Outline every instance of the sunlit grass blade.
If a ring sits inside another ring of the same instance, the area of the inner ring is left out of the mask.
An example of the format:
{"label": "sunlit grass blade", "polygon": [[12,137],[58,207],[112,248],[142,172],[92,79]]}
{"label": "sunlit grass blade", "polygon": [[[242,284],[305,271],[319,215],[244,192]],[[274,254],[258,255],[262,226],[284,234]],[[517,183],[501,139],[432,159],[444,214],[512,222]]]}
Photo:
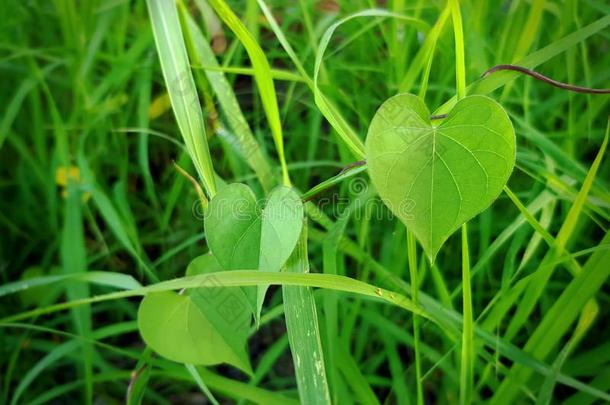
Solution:
{"label": "sunlit grass blade", "polygon": [[[326,370],[322,348],[315,302],[312,290],[306,287],[287,287],[283,287],[284,309],[286,324],[299,392],[301,403],[330,404],[330,395],[326,375]],[[307,227],[304,225],[300,238],[292,255],[287,262],[285,271],[296,273],[309,273],[309,266],[307,248]]]}
{"label": "sunlit grass blade", "polygon": [[424,42],[409,65],[406,73],[399,86],[399,92],[407,92],[411,90],[419,74],[423,71],[425,74],[422,80],[421,88],[419,94],[420,98],[425,98],[428,80],[425,79],[429,72],[430,67],[425,65],[432,61],[433,55],[440,35],[450,14],[451,7],[449,1],[446,6],[431,29]]}
{"label": "sunlit grass blade", "polygon": [[[82,211],[82,195],[79,185],[72,181],[68,182],[68,192],[65,203],[65,212],[64,227],[62,237],[61,254],[63,269],[65,273],[70,275],[85,271],[87,267],[87,262]],[[81,347],[83,359],[82,367],[84,371],[84,378],[86,382],[85,397],[85,403],[89,404],[93,402],[93,349],[90,343],[83,341]],[[92,314],[89,304],[72,310],[72,321],[76,331],[84,339],[90,339],[92,330]],[[84,283],[77,285],[67,285],[66,294],[69,300],[83,299],[90,296],[89,284]],[[13,404],[17,402],[17,396],[12,399]]]}
{"label": "sunlit grass blade", "polygon": [[545,379],[538,396],[536,405],[546,405],[550,404],[553,398],[553,392],[556,383],[557,375],[563,366],[566,360],[590,328],[596,319],[600,311],[600,307],[595,300],[589,300],[585,305],[572,335],[557,356],[553,364],[553,373],[549,373]]}
{"label": "sunlit grass blade", "polygon": [[252,35],[245,26],[227,5],[224,0],[208,0],[209,4],[214,8],[218,15],[236,35],[246,50],[250,58],[254,71],[254,75],[266,115],[276,147],[282,170],[283,185],[290,185],[285,156],[282,128],[272,74],[270,65],[263,51]]}
{"label": "sunlit grass blade", "polygon": [[189,14],[181,6],[180,13],[186,23],[183,27],[192,42],[193,54],[193,63],[212,67],[204,69],[211,87],[214,91],[229,126],[236,139],[236,146],[240,153],[257,175],[257,177],[266,191],[270,190],[274,184],[272,170],[263,152],[251,131],[247,121],[243,114],[232,88],[222,72],[224,69],[220,67],[210,46]]}
{"label": "sunlit grass blade", "polygon": [[368,405],[379,405],[380,403],[370,385],[362,374],[357,363],[349,352],[345,346],[340,346],[336,348],[338,361],[337,365],[339,369],[344,376],[347,384],[349,385],[353,392],[357,403],[360,403]]}
{"label": "sunlit grass blade", "polygon": [[203,116],[189,62],[180,26],[176,5],[173,0],[146,0],[150,15],[158,54],[175,117],[189,154],[197,170],[208,196],[212,197],[216,191],[216,187],[213,167],[207,141]]}
{"label": "sunlit grass blade", "polygon": [[[315,79],[315,73],[313,80],[309,75],[279,26],[275,18],[266,4],[263,0],[257,0],[271,27],[280,43],[314,95],[314,99],[320,111],[336,131],[340,138],[351,151],[355,157],[360,158],[364,157],[364,145],[356,133],[350,126],[334,104],[324,95],[317,85]],[[315,50],[317,59],[319,50]]]}
{"label": "sunlit grass blade", "polygon": [[190,364],[186,364],[185,366],[188,371],[196,382],[199,387],[206,397],[209,402],[213,405],[219,405],[219,403],[213,395],[209,390],[209,389],[203,380],[201,376],[196,367]]}
{"label": "sunlit grass blade", "polygon": [[[545,358],[568,330],[588,301],[598,292],[610,274],[610,268],[607,264],[610,259],[610,250],[600,250],[593,254],[583,268],[582,272],[573,279],[544,317],[523,348],[537,358]],[[511,369],[508,375],[495,393],[493,401],[500,404],[511,404],[519,395],[519,383],[527,383],[528,379],[534,372],[531,367],[521,364],[516,364]],[[601,243],[605,244],[610,243],[610,233],[607,233]]]}
{"label": "sunlit grass blade", "polygon": [[[510,323],[506,334],[510,337],[514,336],[523,325],[533,310],[549,280],[554,272],[555,266],[547,266],[549,262],[553,262],[558,256],[564,253],[566,245],[572,236],[592,186],[605,153],[610,133],[610,120],[609,122],[604,140],[576,198],[567,215],[558,233],[553,246],[543,259],[540,270],[534,274],[533,278],[529,284],[523,298],[519,303],[515,314]],[[572,265],[572,268],[578,271],[578,267]]]}
{"label": "sunlit grass blade", "polygon": [[324,288],[349,293],[357,294],[396,306],[426,318],[431,319],[429,313],[417,306],[408,298],[401,294],[392,292],[382,288],[344,276],[309,273],[286,273],[261,272],[253,270],[233,270],[228,271],[209,273],[202,275],[178,278],[127,291],[116,292],[40,308],[0,319],[0,323],[12,322],[21,319],[25,319],[43,314],[59,311],[85,304],[138,296],[146,295],[147,293],[195,288],[213,287],[220,284],[224,287],[255,286],[264,284]]}
{"label": "sunlit grass blade", "polygon": [[[224,66],[225,67],[210,65],[194,65],[193,68],[197,69],[201,69],[212,72],[219,72],[249,76],[254,76],[255,72],[253,68],[242,67]],[[273,80],[277,80],[293,82],[305,82],[306,80],[300,75],[294,72],[282,69],[272,69],[270,70]]]}

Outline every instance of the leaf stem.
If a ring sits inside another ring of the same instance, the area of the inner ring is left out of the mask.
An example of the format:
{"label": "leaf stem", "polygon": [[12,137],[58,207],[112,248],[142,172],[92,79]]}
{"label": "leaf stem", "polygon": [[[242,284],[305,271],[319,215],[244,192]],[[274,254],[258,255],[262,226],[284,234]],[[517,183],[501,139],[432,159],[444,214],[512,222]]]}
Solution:
{"label": "leaf stem", "polygon": [[460,397],[460,403],[463,405],[471,403],[472,398],[473,376],[473,353],[474,349],[473,340],[474,336],[473,331],[473,321],[471,292],[470,275],[470,261],[469,257],[467,225],[465,223],[462,227],[462,270],[463,274],[462,278],[463,290],[463,322],[462,337],[461,360]]}
{"label": "leaf stem", "polygon": [[316,197],[317,195],[339,183],[353,176],[366,170],[367,168],[366,161],[358,161],[350,164],[344,168],[336,175],[320,183],[312,188],[308,191],[301,195],[301,199],[305,202],[309,201]]}
{"label": "leaf stem", "polygon": [[[407,241],[408,265],[410,273],[411,283],[411,297],[414,304],[418,306],[418,296],[419,284],[417,272],[417,257],[416,242],[413,234],[407,228]],[[415,354],[416,387],[417,391],[417,405],[424,405],[423,386],[421,367],[421,358],[419,346],[420,338],[419,317],[414,314],[413,319],[414,348]]]}

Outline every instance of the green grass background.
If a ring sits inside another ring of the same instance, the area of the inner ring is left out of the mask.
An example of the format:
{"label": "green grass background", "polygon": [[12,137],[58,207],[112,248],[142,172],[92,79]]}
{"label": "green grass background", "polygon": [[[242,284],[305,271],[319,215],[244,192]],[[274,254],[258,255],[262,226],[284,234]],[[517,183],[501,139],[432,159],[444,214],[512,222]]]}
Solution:
{"label": "green grass background", "polygon": [[[0,403],[137,403],[198,403],[213,395],[220,402],[288,403],[299,399],[279,288],[271,289],[260,330],[252,330],[249,348],[256,374],[250,379],[229,367],[190,368],[150,355],[137,332],[136,313],[140,298],[116,298],[52,311],[51,304],[97,296],[133,286],[134,279],[145,285],[182,276],[189,261],[207,251],[197,188],[174,167],[174,162],[195,177],[202,169],[192,163],[167,98],[167,86],[177,86],[183,101],[201,104],[213,166],[222,182],[246,182],[260,195],[283,179],[277,155],[278,129],[282,136],[287,169],[294,187],[305,192],[360,158],[356,152],[378,105],[399,91],[423,95],[431,111],[447,112],[456,93],[455,45],[450,10],[445,1],[268,1],[266,11],[275,17],[271,24],[256,0],[228,1],[272,66],[281,129],[274,123],[266,88],[255,84],[250,54],[234,33],[198,1],[181,2],[183,34],[190,14],[193,31],[186,38],[197,92],[185,91],[182,75],[174,82],[163,78],[145,1],[1,1],[0,14]],[[610,88],[610,3],[600,0],[460,1],[464,29],[465,75],[469,93],[489,94],[507,108],[517,133],[517,164],[505,194],[467,226],[474,325],[473,382],[466,381],[474,402],[587,404],[608,401],[610,386],[609,274],[610,168],[604,156],[610,96],[568,93],[507,71],[479,80],[480,74],[495,64],[514,63],[533,68],[560,81],[597,88]],[[335,403],[458,403],[462,378],[462,240],[456,233],[443,248],[431,267],[398,221],[389,218],[362,172],[317,195],[308,206],[310,272],[342,275],[412,297],[411,281],[416,273],[420,304],[431,319],[421,318],[414,334],[412,313],[365,296],[318,288],[314,293],[331,400]],[[338,26],[328,44],[316,83],[312,82],[324,32],[339,19],[375,7],[421,20],[421,25],[373,11]],[[197,34],[217,53],[194,50]],[[38,286],[28,285],[28,278],[58,276],[43,279]],[[329,111],[343,120],[329,125]],[[88,280],[69,280],[90,272]]]}

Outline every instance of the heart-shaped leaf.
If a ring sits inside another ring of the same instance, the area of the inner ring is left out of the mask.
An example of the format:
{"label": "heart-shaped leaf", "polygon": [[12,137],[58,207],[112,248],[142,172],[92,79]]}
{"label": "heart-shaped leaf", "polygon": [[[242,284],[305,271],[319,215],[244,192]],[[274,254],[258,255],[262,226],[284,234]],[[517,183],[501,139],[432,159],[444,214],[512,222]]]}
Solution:
{"label": "heart-shaped leaf", "polygon": [[209,203],[204,223],[208,245],[218,261],[225,270],[254,269],[258,268],[261,227],[261,212],[253,192],[246,184],[234,183],[226,186],[219,190]]}
{"label": "heart-shaped leaf", "polygon": [[[160,355],[176,362],[201,365],[212,365],[222,363],[232,364],[247,373],[251,374],[251,369],[244,346],[237,346],[231,339],[231,331],[219,328],[211,318],[222,318],[218,316],[209,317],[209,312],[217,310],[203,311],[206,306],[203,299],[194,298],[189,295],[180,295],[174,292],[156,292],[147,295],[141,303],[138,313],[138,323],[140,332],[145,342]],[[247,310],[248,318],[251,313]]]}
{"label": "heart-shaped leaf", "polygon": [[[218,286],[190,289],[181,295],[171,292],[160,292],[148,294],[141,303],[138,313],[138,323],[141,335],[146,343],[160,355],[176,362],[205,365],[228,363],[249,374],[253,373],[245,347],[251,322],[251,309],[247,298],[242,289],[224,287],[218,282]],[[187,276],[213,272],[222,270],[221,266],[211,254],[206,254],[195,259],[187,268]],[[212,273],[206,283],[216,284]]]}
{"label": "heart-shaped leaf", "polygon": [[416,236],[429,258],[433,261],[441,246],[456,229],[490,205],[503,189],[514,167],[516,144],[514,129],[506,112],[496,101],[484,96],[469,96],[460,100],[446,118],[435,127],[430,120],[430,114],[422,99],[410,94],[400,94],[385,101],[375,115],[370,125],[366,141],[366,156],[371,180],[383,201],[390,209]]}
{"label": "heart-shaped leaf", "polygon": [[[219,310],[220,313],[224,313],[234,326],[240,326],[231,333],[239,335],[239,331],[245,333],[242,337],[243,342],[247,341],[248,332],[248,328],[242,328],[240,325],[248,323],[252,319],[241,312],[245,310],[252,316],[255,312],[255,303],[257,287],[244,287],[228,288],[229,294],[219,289],[224,287],[218,282],[218,289],[213,288],[199,289],[191,289],[187,291],[189,295],[197,294],[199,296],[205,295],[208,291],[215,297],[221,294],[228,294],[231,296],[226,301],[222,301]],[[200,256],[191,261],[186,271],[186,276],[190,276],[209,273],[219,272],[225,270],[211,252]],[[215,282],[213,276],[210,276],[210,282]],[[240,322],[233,322],[233,320],[240,320]]]}
{"label": "heart-shaped leaf", "polygon": [[[270,194],[262,215],[261,240],[259,262],[258,268],[262,271],[279,272],[292,253],[300,236],[303,224],[303,205],[299,196],[292,188],[281,186],[275,188]],[[258,288],[257,315],[260,313],[268,286],[261,284]]]}
{"label": "heart-shaped leaf", "polygon": [[[270,193],[262,212],[253,193],[247,185],[234,183],[221,189],[210,202],[205,220],[206,237],[211,251],[225,270],[244,269],[259,269],[263,271],[279,271],[293,251],[295,247],[302,228],[303,210],[302,201],[293,189],[283,186],[276,187]],[[257,295],[253,288],[245,289],[249,297],[257,322],[268,286],[259,286]]]}
{"label": "heart-shaped leaf", "polygon": [[[258,269],[261,231],[261,210],[254,194],[247,185],[239,183],[232,183],[220,189],[210,202],[206,214],[204,224],[208,246],[224,270]],[[248,287],[243,289],[249,299],[250,307],[253,314],[257,315],[256,307],[257,299],[257,287]]]}

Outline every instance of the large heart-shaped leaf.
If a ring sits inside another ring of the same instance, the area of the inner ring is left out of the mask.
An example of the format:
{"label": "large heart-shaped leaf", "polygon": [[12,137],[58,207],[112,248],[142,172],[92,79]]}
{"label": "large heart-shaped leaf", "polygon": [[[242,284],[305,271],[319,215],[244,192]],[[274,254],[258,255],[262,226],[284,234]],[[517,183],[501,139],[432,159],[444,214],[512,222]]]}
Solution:
{"label": "large heart-shaped leaf", "polygon": [[[228,288],[217,282],[217,286],[190,289],[181,295],[171,292],[161,292],[148,294],[141,303],[138,313],[138,325],[143,339],[151,348],[164,357],[177,362],[206,365],[225,363],[231,364],[249,374],[252,373],[247,353],[245,348],[251,322],[251,309],[247,298],[241,288]],[[206,254],[195,259],[188,267],[187,276],[213,272],[222,270],[221,266],[211,254]],[[215,285],[214,275],[210,273],[210,278],[206,280],[207,284]]]}
{"label": "large heart-shaped leaf", "polygon": [[516,145],[514,129],[506,112],[496,101],[484,96],[469,96],[459,101],[445,119],[436,126],[430,121],[430,114],[422,99],[410,94],[400,94],[389,99],[379,108],[370,125],[366,141],[366,155],[370,177],[381,198],[394,214],[415,234],[429,258],[433,261],[441,246],[456,229],[490,205],[503,189],[514,166]]}

